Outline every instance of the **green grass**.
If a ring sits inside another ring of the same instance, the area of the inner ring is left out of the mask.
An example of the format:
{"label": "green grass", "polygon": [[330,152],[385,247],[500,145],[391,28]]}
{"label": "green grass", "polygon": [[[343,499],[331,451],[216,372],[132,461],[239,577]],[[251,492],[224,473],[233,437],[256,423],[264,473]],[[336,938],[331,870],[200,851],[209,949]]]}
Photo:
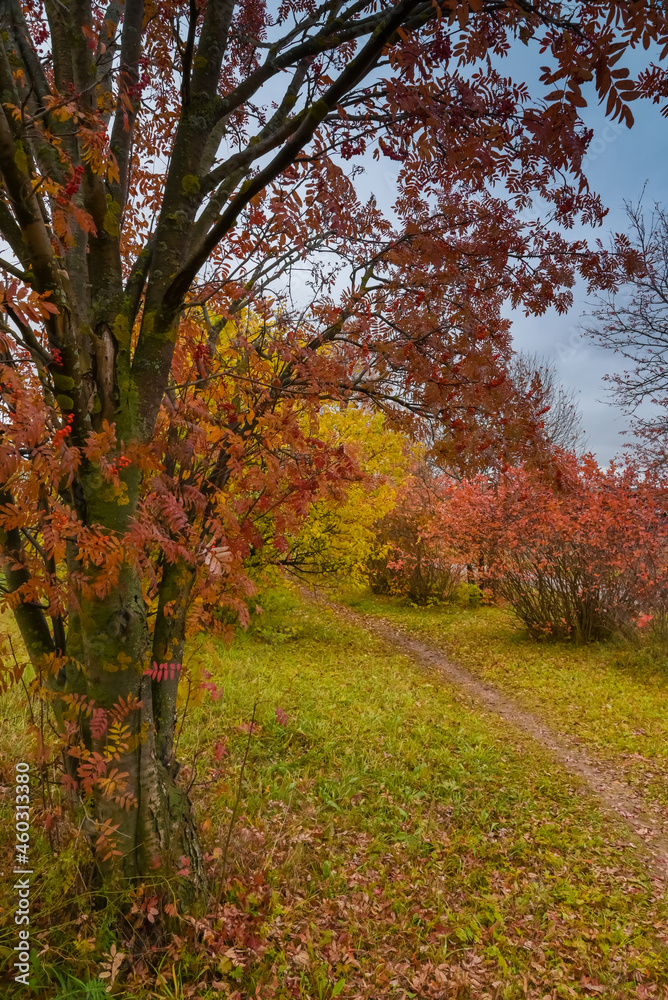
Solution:
{"label": "green grass", "polygon": [[[187,751],[200,751],[202,790],[208,809],[210,844],[223,844],[246,736],[236,728],[249,720],[255,698],[261,729],[251,740],[242,815],[233,843],[233,877],[239,879],[239,902],[255,919],[263,955],[250,957],[240,979],[249,994],[272,983],[279,996],[329,996],[338,982],[344,996],[400,995],[481,997],[588,996],[604,990],[606,997],[636,997],[637,980],[666,985],[665,908],[655,909],[643,868],[629,848],[626,831],[604,820],[588,797],[535,746],[494,719],[472,712],[451,689],[430,682],[403,657],[391,654],[362,631],[343,624],[328,611],[306,605],[284,592],[265,598],[266,615],[227,652],[221,650],[214,672],[225,693],[223,702],[201,705],[191,725]],[[230,731],[229,756],[216,766],[203,735]],[[286,726],[276,724],[276,705],[289,716]]]}
{"label": "green grass", "polygon": [[668,806],[668,656],[649,649],[636,648],[619,642],[597,643],[581,646],[564,642],[538,643],[530,639],[510,610],[493,607],[463,607],[453,604],[429,608],[411,607],[394,600],[376,598],[366,594],[353,599],[356,610],[383,616],[394,624],[436,644],[478,676],[496,685],[520,704],[546,719],[556,731],[578,740],[603,761],[616,765],[642,794],[665,810]]}
{"label": "green grass", "polygon": [[[503,1000],[601,996],[615,1000],[659,995],[668,985],[668,908],[652,892],[642,861],[634,857],[626,829],[605,819],[579,785],[557,769],[550,757],[498,720],[472,710],[453,690],[434,682],[360,630],[286,592],[277,590],[263,598],[265,614],[227,650],[217,644],[197,655],[223,693],[192,707],[179,750],[202,829],[213,891],[221,893],[221,908],[212,905],[198,932],[185,923],[179,932],[185,942],[164,958],[165,984],[157,984],[149,968],[116,991],[118,996],[208,1000],[213,997],[304,998],[467,998]],[[91,926],[72,927],[69,950],[43,956],[41,981],[55,984],[36,996],[69,1000],[87,995],[74,985],[61,988],[54,972],[92,978],[109,940],[89,954]],[[226,839],[247,748],[239,812],[231,839],[225,886],[219,886]],[[47,899],[58,889],[58,862],[49,861],[37,898]],[[247,732],[254,706],[259,729],[249,737]],[[47,928],[45,941],[59,933]]]}

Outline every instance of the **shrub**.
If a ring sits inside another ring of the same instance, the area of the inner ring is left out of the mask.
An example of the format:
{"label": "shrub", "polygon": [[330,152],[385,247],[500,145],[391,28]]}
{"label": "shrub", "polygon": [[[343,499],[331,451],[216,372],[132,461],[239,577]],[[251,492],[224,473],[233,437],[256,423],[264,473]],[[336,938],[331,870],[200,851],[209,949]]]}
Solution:
{"label": "shrub", "polygon": [[486,552],[484,572],[494,583],[496,592],[509,601],[532,635],[538,638],[569,639],[584,642],[633,631],[642,616],[665,607],[667,529],[661,484],[640,478],[631,467],[600,469],[591,455],[579,461],[573,454],[561,453],[552,477],[525,469],[509,470],[497,484],[481,478],[456,489],[451,499],[441,505],[436,519],[442,536],[449,535],[468,554]]}
{"label": "shrub", "polygon": [[374,593],[400,595],[420,605],[452,600],[461,584],[463,568],[453,556],[451,546],[433,533],[431,523],[434,507],[438,500],[435,490],[439,484],[430,482],[424,477],[413,476],[407,481],[397,500],[395,508],[380,521],[377,527],[377,541],[375,550],[367,562],[367,571],[370,587]]}

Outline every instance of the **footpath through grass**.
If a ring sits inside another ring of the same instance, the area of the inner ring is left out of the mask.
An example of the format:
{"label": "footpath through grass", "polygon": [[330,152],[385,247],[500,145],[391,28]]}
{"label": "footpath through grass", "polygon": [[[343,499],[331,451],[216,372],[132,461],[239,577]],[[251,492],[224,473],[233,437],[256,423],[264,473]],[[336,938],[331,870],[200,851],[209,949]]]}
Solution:
{"label": "footpath through grass", "polygon": [[[201,706],[190,730],[200,734],[202,797],[209,814],[211,843],[223,840],[254,699],[262,728],[251,740],[240,820],[234,842],[233,868],[238,887],[235,905],[247,914],[253,942],[238,939],[241,995],[323,997],[521,997],[634,997],[663,995],[668,979],[666,906],[652,902],[642,863],[637,861],[622,828],[614,828],[537,747],[494,719],[471,712],[451,690],[430,681],[401,656],[390,655],[363,631],[344,625],[330,613],[280,591],[264,599],[266,614],[229,652],[222,651],[214,674],[225,691],[222,701]],[[219,764],[209,734],[240,729]]]}
{"label": "footpath through grass", "polygon": [[[196,926],[184,924],[181,943],[162,959],[164,972],[177,959],[159,987],[148,962],[137,979],[115,986],[116,995],[128,998],[315,998],[507,1000],[603,996],[610,999],[664,997],[668,986],[668,906],[656,898],[623,828],[603,818],[587,795],[537,747],[498,720],[472,711],[453,691],[416,670],[404,656],[393,655],[364,632],[282,590],[264,597],[265,614],[227,650],[220,646],[198,656],[223,694],[193,707],[178,748],[203,829],[212,884],[217,891],[244,755],[248,753],[219,908]],[[67,941],[56,927],[44,936],[53,946],[39,961],[37,997],[56,1000],[94,995],[56,984],[66,971],[85,980],[98,974],[101,951],[87,922],[69,926]],[[61,863],[45,856],[33,897],[37,918],[62,885]],[[254,707],[259,728],[248,736]]]}
{"label": "footpath through grass", "polygon": [[530,639],[510,609],[480,606],[465,607],[455,604],[429,608],[410,607],[396,600],[380,599],[367,594],[347,600],[359,612],[381,615],[393,624],[439,646],[474,674],[496,685],[522,706],[535,712],[558,732],[575,738],[602,760],[617,767],[648,801],[655,803],[668,814],[668,655],[650,646],[644,649],[613,642],[579,646],[567,643],[538,643]]}

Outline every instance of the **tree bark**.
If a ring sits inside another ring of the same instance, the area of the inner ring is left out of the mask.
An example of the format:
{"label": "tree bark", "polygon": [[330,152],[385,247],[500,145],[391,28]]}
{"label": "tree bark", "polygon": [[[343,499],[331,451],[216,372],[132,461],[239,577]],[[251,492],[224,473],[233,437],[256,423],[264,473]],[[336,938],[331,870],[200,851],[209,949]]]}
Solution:
{"label": "tree bark", "polygon": [[[112,789],[103,781],[93,786],[95,826],[91,831],[93,841],[107,830],[111,831],[108,839],[116,853],[105,859],[106,850],[98,850],[106,884],[129,884],[149,878],[158,882],[169,878],[174,894],[190,911],[205,899],[206,881],[202,852],[188,795],[176,782],[177,767],[173,758],[173,730],[156,724],[156,711],[165,715],[165,700],[160,691],[160,683],[150,677],[151,648],[140,579],[131,567],[123,567],[114,593],[102,599],[82,598],[79,618],[81,633],[82,671],[87,699],[107,713],[108,727],[102,735],[93,735],[88,724],[82,735],[91,752],[101,754],[107,761],[105,778],[112,778],[115,771],[128,776]],[[124,705],[136,706],[124,715]],[[175,707],[177,677],[173,693]]]}

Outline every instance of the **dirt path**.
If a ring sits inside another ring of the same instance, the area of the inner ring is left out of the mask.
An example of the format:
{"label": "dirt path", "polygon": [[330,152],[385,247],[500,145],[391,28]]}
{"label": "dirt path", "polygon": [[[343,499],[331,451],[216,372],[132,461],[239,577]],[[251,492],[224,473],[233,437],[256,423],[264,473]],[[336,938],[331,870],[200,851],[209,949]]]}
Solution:
{"label": "dirt path", "polygon": [[595,796],[605,811],[624,820],[633,834],[633,845],[646,855],[649,869],[664,891],[668,883],[668,821],[640,797],[616,771],[598,762],[577,742],[558,735],[538,717],[518,706],[494,686],[483,681],[449,658],[437,647],[419,640],[380,617],[362,614],[328,600],[323,594],[305,590],[303,594],[318,603],[325,604],[340,618],[365,630],[391,648],[408,656],[418,665],[432,674],[437,673],[447,682],[457,687],[477,705],[499,716],[518,729],[526,733],[553,755],[568,772],[582,780]]}

